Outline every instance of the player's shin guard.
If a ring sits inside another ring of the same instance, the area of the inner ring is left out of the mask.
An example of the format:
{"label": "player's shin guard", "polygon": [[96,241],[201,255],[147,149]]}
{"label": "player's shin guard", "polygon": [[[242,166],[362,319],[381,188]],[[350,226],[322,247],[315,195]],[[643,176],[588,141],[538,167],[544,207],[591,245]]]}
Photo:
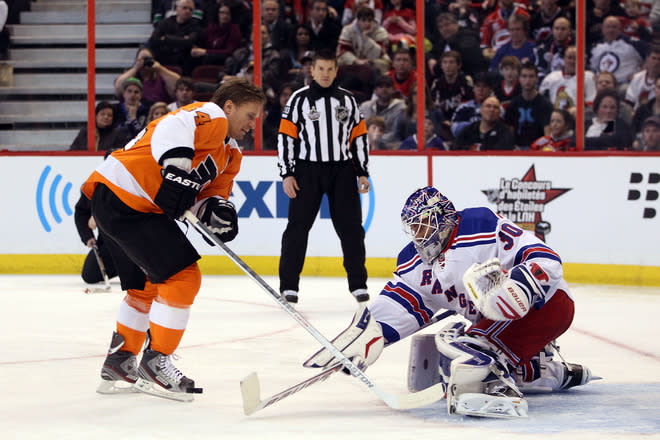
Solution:
{"label": "player's shin guard", "polygon": [[449,413],[483,417],[514,418],[527,416],[527,403],[509,373],[506,362],[489,342],[476,337],[464,335],[464,323],[452,323],[435,336],[436,346],[440,354],[441,375],[448,384],[447,395],[447,407]]}

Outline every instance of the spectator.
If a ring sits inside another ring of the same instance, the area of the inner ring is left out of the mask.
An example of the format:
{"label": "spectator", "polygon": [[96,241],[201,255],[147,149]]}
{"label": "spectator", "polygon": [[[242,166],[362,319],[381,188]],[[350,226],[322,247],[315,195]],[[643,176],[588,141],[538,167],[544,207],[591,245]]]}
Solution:
{"label": "spectator", "polygon": [[175,96],[176,100],[167,105],[167,111],[173,111],[180,107],[181,107],[196,101],[193,100],[194,84],[192,78],[188,77],[181,77],[176,83]]}
{"label": "spectator", "polygon": [[231,10],[229,6],[225,4],[219,5],[217,13],[213,15],[215,17],[201,34],[203,37],[198,40],[193,46],[190,53],[193,59],[193,65],[224,65],[227,58],[234,52],[242,46],[242,37],[240,29],[238,25],[232,22]]}
{"label": "spectator", "polygon": [[441,75],[434,80],[430,90],[431,98],[436,108],[441,110],[446,120],[450,121],[455,111],[462,103],[472,99],[472,87],[471,83],[461,69],[462,64],[461,55],[457,51],[451,50],[441,54],[440,65]]}
{"label": "spectator", "polygon": [[361,6],[367,6],[374,10],[375,19],[378,24],[382,24],[383,18],[383,12],[384,8],[382,0],[346,0],[342,14],[341,25],[344,26],[354,21],[356,9]]}
{"label": "spectator", "polygon": [[499,0],[499,5],[496,10],[486,17],[481,27],[481,46],[483,50],[484,57],[488,60],[492,59],[498,49],[510,40],[507,22],[510,16],[515,15],[522,15],[529,20],[529,14],[523,5],[514,3],[514,0]]}
{"label": "spectator", "polygon": [[641,142],[637,144],[638,149],[642,151],[660,151],[660,117],[656,116],[651,116],[645,120],[642,126],[642,135]]}
{"label": "spectator", "polygon": [[266,105],[265,112],[263,136],[263,150],[277,150],[277,137],[282,114],[288,100],[293,92],[301,86],[295,83],[286,83],[281,86],[275,99],[269,101]]}
{"label": "spectator", "polygon": [[[155,28],[158,24],[165,19],[177,14],[176,7],[179,0],[152,0],[153,10],[153,19],[152,23]],[[204,19],[204,0],[194,0],[194,9],[191,16],[201,24]]]}
{"label": "spectator", "polygon": [[625,93],[625,89],[635,73],[639,71],[643,60],[646,55],[646,48],[640,41],[634,42],[621,33],[621,24],[617,17],[609,16],[604,20],[602,28],[602,40],[592,48],[590,59],[590,69],[597,73],[604,70],[611,72],[614,74],[623,93]]}
{"label": "spectator", "polygon": [[185,75],[191,75],[193,64],[193,60],[191,54],[191,50],[195,42],[199,41],[202,31],[198,20],[193,19],[194,4],[193,0],[178,0],[176,4],[176,15],[168,17],[158,23],[149,40],[149,44],[154,53],[155,58],[161,63],[167,65],[175,65],[181,67]]}
{"label": "spectator", "polygon": [[[564,59],[565,63],[562,70],[552,72],[543,79],[539,88],[540,93],[545,94],[549,99],[555,108],[567,109],[572,114],[576,113],[575,107],[577,100],[577,87],[576,72],[577,50],[574,45],[566,50]],[[584,99],[586,104],[590,105],[596,94],[595,81],[593,73],[589,71],[585,71],[584,86]]]}
{"label": "spectator", "polygon": [[536,62],[536,45],[531,41],[527,37],[529,29],[528,18],[518,15],[511,15],[507,21],[507,28],[509,35],[509,41],[501,45],[497,50],[490,62],[490,70],[496,70],[503,57],[508,56],[514,56],[518,58],[521,63],[532,62]]}
{"label": "spectator", "polygon": [[[95,138],[94,151],[108,151],[117,148],[123,147],[128,140],[124,134],[115,126],[115,109],[108,101],[101,101],[96,105],[95,112]],[[80,130],[70,147],[69,150],[88,150],[88,132],[86,123]]]}
{"label": "spectator", "polygon": [[454,137],[457,137],[463,129],[473,122],[480,120],[480,112],[481,106],[485,99],[492,95],[494,80],[491,73],[483,72],[476,75],[474,79],[473,92],[473,99],[460,105],[456,110],[451,120],[451,132]]}
{"label": "spectator", "polygon": [[552,105],[547,98],[539,93],[537,89],[538,81],[538,71],[536,65],[532,63],[526,63],[521,67],[520,78],[521,94],[512,100],[506,110],[504,119],[513,128],[514,140],[515,144],[518,149],[527,149],[538,138],[545,134],[545,128],[550,122],[551,113],[553,109]]}
{"label": "spectator", "polygon": [[[279,52],[272,47],[266,25],[261,25],[261,36],[262,52],[261,56],[262,68],[262,88],[265,90],[271,89],[275,90],[277,86],[286,76],[287,70]],[[228,79],[234,76],[242,77],[251,74],[248,70],[253,67],[253,45],[252,43],[247,47],[242,47],[234,52],[225,62],[225,78]]]}
{"label": "spectator", "polygon": [[575,122],[573,117],[567,110],[561,109],[554,109],[551,114],[549,128],[549,134],[541,137],[534,141],[529,148],[534,151],[548,151],[552,152],[575,151],[576,149],[575,145],[574,130]]}
{"label": "spectator", "polygon": [[455,16],[449,13],[440,13],[436,19],[437,29],[437,34],[430,37],[433,48],[428,52],[428,59],[427,63],[429,71],[435,76],[440,76],[439,62],[443,53],[449,50],[454,50],[460,53],[462,61],[462,69],[468,75],[473,76],[477,73],[486,70],[488,65],[485,60],[481,52],[478,34],[468,29],[460,29]]}
{"label": "spectator", "polygon": [[595,98],[593,106],[596,115],[590,125],[586,128],[585,135],[585,150],[617,149],[618,150],[628,149],[632,147],[633,138],[633,134],[629,125],[624,122],[618,115],[620,100],[618,93],[614,90],[606,89],[598,93]]}
{"label": "spectator", "polygon": [[337,21],[329,16],[328,11],[328,2],[325,0],[312,0],[310,8],[310,19],[307,24],[311,31],[311,49],[317,52],[324,49],[330,50],[334,53],[336,49],[339,35],[341,31],[341,27]]}
{"label": "spectator", "polygon": [[[370,150],[383,150],[388,149],[388,145],[383,142],[383,138],[386,128],[386,122],[384,118],[380,116],[372,116],[366,120],[367,133],[369,144]],[[391,147],[397,144],[390,144]]]}
{"label": "spectator", "polygon": [[298,72],[291,81],[297,84],[299,88],[303,86],[310,85],[313,79],[311,72],[312,65],[314,53],[312,52],[307,52],[301,60],[301,67]]}
{"label": "spectator", "polygon": [[471,123],[464,129],[460,131],[455,140],[455,149],[464,150],[484,151],[491,150],[514,150],[514,140],[510,128],[500,119],[501,107],[499,100],[496,97],[492,96],[485,99],[481,105],[480,112],[480,119]]}
{"label": "spectator", "polygon": [[480,29],[481,21],[477,10],[473,9],[471,0],[458,0],[449,4],[448,9],[455,17],[458,25],[460,29],[466,29],[473,32],[478,33]]}
{"label": "spectator", "polygon": [[561,71],[564,65],[564,57],[567,48],[575,44],[572,36],[571,23],[567,18],[560,16],[553,21],[552,30],[552,34],[544,41],[539,42],[537,48],[537,57],[539,65],[539,75],[541,79],[552,71]]}
{"label": "spectator", "polygon": [[650,99],[647,103],[640,105],[635,111],[632,120],[632,127],[634,132],[637,133],[641,131],[643,122],[650,117],[660,115],[660,101],[658,98],[660,91],[660,77],[656,77],[654,85],[654,97]]}
{"label": "spectator", "polygon": [[654,86],[657,78],[660,77],[660,45],[652,45],[646,58],[644,67],[645,69],[634,74],[626,90],[625,97],[625,102],[632,106],[634,110],[636,110],[655,96]]}
{"label": "spectator", "polygon": [[10,35],[9,31],[5,26],[7,21],[8,13],[8,5],[4,0],[0,0],[0,60],[7,60],[9,57],[8,51],[10,43]]}
{"label": "spectator", "polygon": [[304,58],[308,58],[311,63],[313,53],[311,50],[311,30],[304,24],[298,24],[293,30],[290,44],[279,52],[284,63],[289,66],[288,71],[290,78],[294,78],[300,75]]}
{"label": "spectator", "polygon": [[[396,148],[399,148],[402,141],[417,133],[418,114],[417,91],[416,87],[411,90],[410,96],[405,99],[406,107],[405,111],[400,113],[395,120],[395,137],[398,141]],[[443,125],[444,120],[444,116],[441,110],[435,108],[431,99],[429,91],[425,87],[424,94],[425,99],[424,104],[424,114],[430,117],[433,123],[433,129],[434,133],[450,140],[452,139],[451,135],[447,127]]]}
{"label": "spectator", "polygon": [[602,26],[605,19],[607,16],[621,17],[625,16],[625,11],[620,5],[618,0],[593,0],[593,8],[588,8],[586,16],[587,34],[587,48],[591,48],[595,43],[601,39],[602,35]]}
{"label": "spectator", "polygon": [[398,144],[403,138],[396,138],[396,122],[398,115],[406,111],[406,104],[404,100],[399,98],[395,98],[395,91],[392,79],[388,76],[381,76],[375,81],[374,92],[375,98],[364,102],[360,105],[360,109],[366,121],[373,116],[379,116],[384,118],[386,122],[386,129],[383,137],[382,142],[386,144]]}
{"label": "spectator", "polygon": [[387,32],[390,42],[398,47],[409,47],[414,45],[415,37],[417,30],[415,12],[410,8],[403,6],[403,0],[389,0],[389,7],[385,6],[382,25]]}
{"label": "spectator", "polygon": [[621,23],[623,34],[633,39],[637,39],[648,42],[651,41],[653,31],[650,24],[646,18],[641,15],[642,11],[640,0],[626,0],[624,5],[625,15],[618,17]]}
{"label": "spectator", "polygon": [[[530,22],[531,35],[533,40],[537,45],[541,45],[551,37],[555,21],[559,18],[562,17],[568,20],[566,12],[558,5],[558,0],[541,0],[538,2],[539,6],[536,12],[531,15]],[[571,25],[569,20],[569,29]]]}
{"label": "spectator", "polygon": [[146,125],[155,120],[167,114],[170,110],[165,102],[160,101],[152,104],[150,108],[147,116]]}
{"label": "spectator", "polygon": [[519,82],[519,78],[521,63],[517,57],[511,55],[507,55],[500,60],[499,67],[499,73],[502,78],[496,85],[494,89],[494,95],[500,100],[503,110],[505,110],[513,98],[520,95],[521,89]]}
{"label": "spectator", "polygon": [[276,50],[280,51],[288,46],[291,39],[292,26],[280,17],[280,7],[277,0],[264,0],[262,4],[262,24],[267,27],[271,43]]}
{"label": "spectator", "polygon": [[[615,76],[610,72],[606,71],[602,71],[595,77],[596,87],[596,93],[606,89],[617,90],[617,84]],[[629,126],[632,122],[633,114],[632,107],[625,102],[621,101],[619,108],[619,115]],[[595,116],[593,108],[591,104],[587,104],[585,107],[584,116],[584,120],[585,124],[590,123],[594,116]]]}
{"label": "spectator", "polygon": [[338,65],[355,64],[367,64],[376,68],[382,74],[387,73],[390,67],[391,61],[388,55],[389,42],[387,32],[384,28],[376,23],[374,17],[374,11],[368,7],[362,6],[357,9],[356,15],[356,19],[348,25],[344,26],[339,37],[339,42],[337,48]]}
{"label": "spectator", "polygon": [[[446,150],[443,140],[436,134],[437,132],[433,116],[427,113],[424,117],[424,139],[425,145],[424,149],[429,150],[429,149],[438,150]],[[398,150],[418,150],[418,145],[417,134],[415,133],[403,140]]]}
{"label": "spectator", "polygon": [[124,81],[122,95],[123,101],[115,105],[116,123],[119,129],[128,139],[133,139],[146,125],[148,111],[150,104],[146,104],[142,102],[142,84],[140,80],[136,78],[129,78]]}
{"label": "spectator", "polygon": [[399,93],[401,97],[408,97],[412,88],[416,83],[416,71],[414,67],[413,59],[410,50],[405,48],[399,48],[393,53],[392,67],[389,72],[389,76],[392,78],[395,90]]}
{"label": "spectator", "polygon": [[123,85],[126,80],[133,77],[141,81],[143,88],[143,98],[148,101],[153,102],[160,101],[171,102],[174,95],[176,81],[180,78],[179,74],[167,68],[153,58],[153,54],[150,49],[141,47],[136,54],[134,65],[116,78],[114,84],[116,97],[121,98],[123,91]]}

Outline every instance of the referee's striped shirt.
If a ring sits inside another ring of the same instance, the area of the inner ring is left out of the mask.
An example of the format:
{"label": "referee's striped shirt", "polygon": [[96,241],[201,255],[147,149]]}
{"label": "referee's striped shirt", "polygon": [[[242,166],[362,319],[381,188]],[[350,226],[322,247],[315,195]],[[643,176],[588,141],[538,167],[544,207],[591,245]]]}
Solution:
{"label": "referee's striped shirt", "polygon": [[283,111],[278,137],[278,163],[281,177],[293,176],[295,169],[296,159],[315,162],[336,162],[352,160],[358,176],[368,176],[368,145],[366,125],[354,96],[349,91],[337,86],[336,81],[330,87],[324,88],[314,82],[309,86],[302,87],[293,93]]}

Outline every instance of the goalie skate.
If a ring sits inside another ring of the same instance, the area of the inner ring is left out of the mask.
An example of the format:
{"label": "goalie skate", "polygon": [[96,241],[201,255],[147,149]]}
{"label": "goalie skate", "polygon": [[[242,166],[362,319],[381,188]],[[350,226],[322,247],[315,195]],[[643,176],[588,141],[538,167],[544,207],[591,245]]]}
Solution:
{"label": "goalie skate", "polygon": [[[464,393],[457,397],[453,403],[453,413],[463,415],[479,417],[500,418],[516,418],[528,416],[528,406],[526,400],[520,397],[497,396],[488,394],[474,393]],[[452,413],[452,407],[449,412]]]}
{"label": "goalie skate", "polygon": [[156,396],[173,400],[189,402],[195,399],[193,394],[202,393],[203,388],[195,388],[193,380],[186,377],[171,363],[170,356],[164,354],[148,348],[144,350],[143,357],[138,370],[138,378],[135,384],[135,388],[142,392]]}
{"label": "goalie skate", "polygon": [[137,364],[136,357],[133,353],[119,350],[124,344],[124,338],[116,332],[113,332],[110,347],[102,368],[101,373],[102,382],[98,386],[96,391],[101,394],[119,394],[136,392],[133,386],[137,379]]}

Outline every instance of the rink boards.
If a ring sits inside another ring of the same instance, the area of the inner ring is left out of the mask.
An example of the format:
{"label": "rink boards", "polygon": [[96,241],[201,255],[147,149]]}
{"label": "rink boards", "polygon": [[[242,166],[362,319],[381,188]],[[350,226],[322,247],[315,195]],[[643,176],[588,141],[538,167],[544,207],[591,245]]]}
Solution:
{"label": "rink boards", "polygon": [[[660,285],[660,235],[657,231],[660,224],[660,156],[573,156],[481,155],[393,156],[373,155],[370,160],[372,192],[361,197],[369,273],[376,276],[387,276],[394,267],[394,258],[406,241],[399,224],[399,215],[403,202],[412,191],[431,182],[450,198],[458,210],[472,206],[486,206],[510,218],[523,228],[534,231],[562,256],[568,277],[574,281]],[[80,185],[103,158],[95,156],[4,156],[0,162],[0,174],[5,212],[0,218],[0,272],[77,272],[87,250],[78,238],[73,219],[73,208],[79,196]],[[238,209],[240,234],[230,247],[263,274],[276,274],[282,232],[286,225],[288,197],[283,193],[275,156],[246,156],[230,197]],[[310,235],[305,271],[309,274],[342,275],[341,250],[330,220],[328,206],[324,203]],[[221,257],[192,231],[187,232],[203,256],[203,270],[213,273],[237,273],[228,260]]]}

